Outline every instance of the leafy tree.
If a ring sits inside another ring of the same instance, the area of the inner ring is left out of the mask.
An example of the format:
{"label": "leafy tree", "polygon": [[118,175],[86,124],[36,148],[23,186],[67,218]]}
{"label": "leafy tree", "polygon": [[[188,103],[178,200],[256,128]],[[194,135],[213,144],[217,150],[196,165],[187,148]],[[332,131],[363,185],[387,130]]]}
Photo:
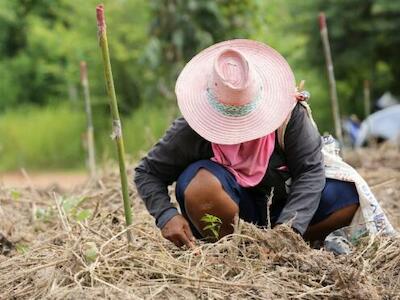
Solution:
{"label": "leafy tree", "polygon": [[151,12],[154,17],[150,27],[150,40],[147,47],[145,60],[150,68],[147,79],[156,83],[149,85],[150,89],[146,91],[150,98],[156,99],[162,97],[170,100],[174,100],[173,87],[178,74],[186,62],[200,50],[216,42],[239,37],[246,38],[250,36],[252,25],[252,15],[256,9],[256,1],[248,0],[244,1],[212,0],[151,0]]}
{"label": "leafy tree", "polygon": [[[0,111],[19,104],[30,103],[41,105],[69,98],[77,98],[80,89],[79,82],[79,61],[84,60],[88,61],[91,87],[95,100],[97,95],[104,97],[104,81],[97,39],[95,13],[96,0],[81,1],[57,0],[16,0],[14,1],[0,1],[0,75],[2,79],[0,85],[0,93],[3,97],[0,101]],[[137,65],[145,40],[149,14],[146,2],[137,0],[131,1],[112,1],[106,2],[111,44],[111,54],[116,75],[118,77],[117,86],[123,111],[130,111],[140,104],[141,68]]]}
{"label": "leafy tree", "polygon": [[332,53],[338,85],[338,91],[342,109],[346,113],[357,112],[362,116],[362,103],[363,83],[365,79],[372,81],[373,95],[377,99],[386,89],[399,94],[400,88],[397,82],[400,77],[400,58],[397,53],[400,46],[400,37],[399,33],[400,23],[400,2],[387,0],[317,0],[291,6],[292,13],[302,17],[295,19],[293,29],[308,36],[307,41],[308,62],[310,67],[319,68],[323,73],[324,59],[317,23],[317,18],[319,11],[324,11],[327,17]]}
{"label": "leafy tree", "polygon": [[[289,62],[295,73],[297,80],[307,79],[306,87],[312,92],[312,105],[316,118],[325,130],[330,128],[330,114],[325,65],[318,29],[317,16],[320,10],[326,11],[328,22],[342,111],[348,113],[361,110],[362,86],[364,79],[372,80],[373,94],[377,98],[385,89],[400,94],[400,88],[396,83],[400,75],[400,58],[397,53],[400,45],[400,2],[387,0],[317,0],[300,2],[293,0],[282,1],[278,0],[153,0],[149,1],[133,0],[105,0],[111,54],[118,98],[122,112],[127,114],[143,104],[175,103],[173,89],[176,77],[187,61],[200,50],[216,42],[232,38],[252,38],[265,42],[278,50]],[[88,61],[90,86],[96,113],[107,109],[100,54],[97,43],[97,31],[94,10],[97,0],[16,0],[10,1],[0,0],[0,112],[21,104],[30,103],[41,105],[75,98],[80,99],[79,70],[79,60]],[[95,114],[95,122],[104,123],[96,119],[100,114]]]}
{"label": "leafy tree", "polygon": [[17,103],[31,102],[40,104],[45,102],[45,98],[49,95],[57,95],[62,81],[59,76],[65,59],[58,45],[59,36],[55,34],[61,29],[69,26],[67,20],[60,14],[64,9],[68,9],[66,4],[59,0],[53,1],[39,1],[18,0],[14,1],[2,1],[0,9],[2,13],[0,17],[0,35],[4,41],[0,50],[2,59],[0,63],[3,67],[5,82],[1,87],[1,91],[5,91],[5,98],[2,102],[3,106],[6,102]]}

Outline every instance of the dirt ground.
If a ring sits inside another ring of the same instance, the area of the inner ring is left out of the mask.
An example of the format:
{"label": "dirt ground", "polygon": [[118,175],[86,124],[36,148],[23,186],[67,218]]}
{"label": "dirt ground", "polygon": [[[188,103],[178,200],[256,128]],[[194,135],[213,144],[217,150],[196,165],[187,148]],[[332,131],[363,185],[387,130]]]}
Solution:
{"label": "dirt ground", "polygon": [[49,171],[33,172],[16,171],[12,172],[8,172],[0,173],[0,186],[3,186],[5,188],[26,188],[32,186],[37,189],[46,189],[57,186],[61,189],[66,190],[70,190],[77,186],[82,185],[86,182],[88,178],[87,173],[80,171]]}
{"label": "dirt ground", "polygon": [[[197,241],[195,250],[179,249],[162,238],[130,181],[130,194],[134,216],[131,228],[132,243],[127,245],[118,172],[105,173],[97,181],[86,181],[68,192],[54,186],[39,188],[31,185],[27,188],[0,188],[0,299],[400,299],[400,239],[375,236],[359,240],[349,255],[336,256],[323,250],[312,249],[296,234],[286,227],[276,230],[263,230],[243,222],[236,224],[234,234],[214,243]],[[354,165],[368,182],[396,229],[400,230],[400,160],[398,149],[384,148],[346,153],[346,159]]]}

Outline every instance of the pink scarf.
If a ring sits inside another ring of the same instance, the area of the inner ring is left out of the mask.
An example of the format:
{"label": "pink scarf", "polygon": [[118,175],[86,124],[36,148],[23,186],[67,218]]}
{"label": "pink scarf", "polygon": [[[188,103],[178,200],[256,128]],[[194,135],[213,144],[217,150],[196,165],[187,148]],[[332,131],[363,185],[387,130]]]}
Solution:
{"label": "pink scarf", "polygon": [[263,178],[266,172],[270,158],[274,149],[275,143],[275,132],[261,138],[234,145],[221,145],[212,143],[212,148],[214,156],[211,160],[220,164],[227,168],[235,177],[240,186],[245,187],[251,187],[257,185]]}

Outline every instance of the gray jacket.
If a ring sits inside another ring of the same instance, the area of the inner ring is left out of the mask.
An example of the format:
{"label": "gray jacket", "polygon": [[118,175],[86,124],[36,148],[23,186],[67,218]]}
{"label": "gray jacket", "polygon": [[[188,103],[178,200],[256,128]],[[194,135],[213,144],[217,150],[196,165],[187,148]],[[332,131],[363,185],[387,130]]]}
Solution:
{"label": "gray jacket", "polygon": [[[303,235],[318,207],[322,190],[325,184],[325,179],[321,149],[321,139],[319,133],[313,126],[303,106],[298,103],[293,111],[292,116],[287,126],[284,139],[285,147],[284,151],[276,144],[263,180],[253,189],[267,196],[274,186],[274,200],[285,205],[276,223],[284,223],[291,222],[293,228]],[[150,214],[155,218],[157,226],[161,228],[174,216],[178,214],[177,209],[171,204],[167,189],[192,162],[213,157],[211,143],[199,136],[188,124],[183,117],[176,119],[166,133],[141,161],[135,169],[135,176],[134,180],[138,191]],[[292,184],[288,194],[285,183],[290,176]],[[287,166],[288,170],[282,170],[281,166]],[[260,206],[266,207],[264,202]]]}

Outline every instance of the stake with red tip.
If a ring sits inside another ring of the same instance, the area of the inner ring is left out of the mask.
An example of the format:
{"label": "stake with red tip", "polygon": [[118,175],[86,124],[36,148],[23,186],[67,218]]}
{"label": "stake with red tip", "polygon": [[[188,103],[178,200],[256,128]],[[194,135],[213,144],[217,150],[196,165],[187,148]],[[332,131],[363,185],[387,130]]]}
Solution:
{"label": "stake with red tip", "polygon": [[[106,24],[104,14],[104,7],[101,3],[96,9],[99,44],[101,49],[103,61],[107,92],[110,100],[110,107],[112,118],[113,131],[112,136],[116,141],[119,164],[122,193],[126,225],[128,228],[132,223],[132,215],[128,191],[128,185],[125,161],[125,154],[121,123],[119,115],[118,106],[115,91],[110,59],[106,30]],[[127,229],[127,235],[129,244],[132,240],[131,232]]]}

